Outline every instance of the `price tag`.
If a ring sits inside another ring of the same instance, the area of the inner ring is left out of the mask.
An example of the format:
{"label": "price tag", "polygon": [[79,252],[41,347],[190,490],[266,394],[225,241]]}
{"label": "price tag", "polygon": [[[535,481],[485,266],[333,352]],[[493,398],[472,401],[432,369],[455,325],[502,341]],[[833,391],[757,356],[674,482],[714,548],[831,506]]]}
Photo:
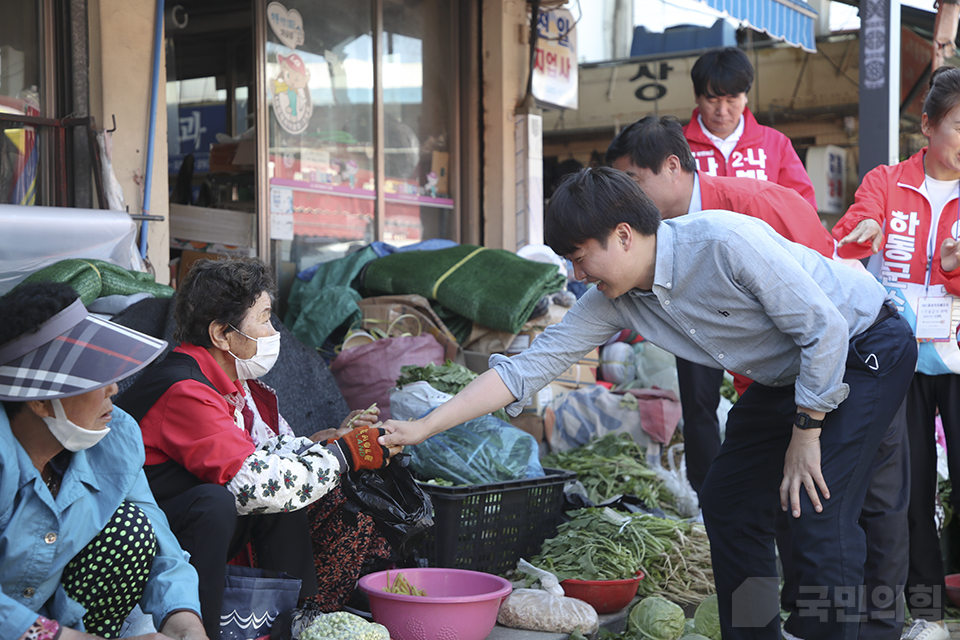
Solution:
{"label": "price tag", "polygon": [[916,336],[918,340],[925,342],[933,342],[948,341],[952,336],[951,331],[953,300],[953,296],[944,296],[942,297],[922,297],[918,299],[917,313]]}

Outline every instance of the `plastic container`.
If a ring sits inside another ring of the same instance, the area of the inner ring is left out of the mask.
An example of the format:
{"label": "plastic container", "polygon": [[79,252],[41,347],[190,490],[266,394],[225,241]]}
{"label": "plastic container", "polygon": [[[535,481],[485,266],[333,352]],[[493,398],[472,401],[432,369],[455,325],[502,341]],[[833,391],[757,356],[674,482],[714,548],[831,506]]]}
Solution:
{"label": "plastic container", "polygon": [[566,596],[579,599],[593,606],[598,614],[604,614],[616,612],[627,606],[637,594],[640,582],[645,575],[641,572],[636,578],[616,580],[581,580],[569,579],[559,582]]}
{"label": "plastic container", "polygon": [[539,478],[467,486],[445,487],[427,484],[421,485],[433,500],[435,525],[428,533],[419,550],[419,554],[432,567],[459,568],[498,574],[514,569],[519,558],[537,555],[544,540],[554,535],[562,518],[563,490],[565,482],[576,478],[576,474],[565,470],[544,469],[546,475]]}
{"label": "plastic container", "polygon": [[485,640],[495,625],[500,606],[512,590],[511,584],[501,577],[474,571],[443,568],[411,568],[390,571],[393,581],[400,572],[411,585],[426,592],[427,596],[402,595],[383,591],[387,584],[387,572],[378,572],[362,577],[359,581],[359,588],[368,596],[374,621],[386,627],[390,633],[391,640]]}
{"label": "plastic container", "polygon": [[951,574],[945,576],[946,589],[948,597],[955,607],[960,607],[960,574]]}

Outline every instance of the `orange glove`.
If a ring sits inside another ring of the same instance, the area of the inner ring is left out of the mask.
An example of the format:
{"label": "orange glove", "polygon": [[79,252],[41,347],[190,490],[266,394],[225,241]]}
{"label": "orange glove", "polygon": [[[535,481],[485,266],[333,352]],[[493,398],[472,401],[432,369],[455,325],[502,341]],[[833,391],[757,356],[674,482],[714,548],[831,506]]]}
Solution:
{"label": "orange glove", "polygon": [[340,449],[350,469],[354,471],[362,469],[370,470],[383,468],[389,460],[389,450],[378,442],[378,437],[387,433],[381,428],[372,428],[368,426],[361,426],[353,429],[349,432],[338,438],[332,444],[336,444]]}

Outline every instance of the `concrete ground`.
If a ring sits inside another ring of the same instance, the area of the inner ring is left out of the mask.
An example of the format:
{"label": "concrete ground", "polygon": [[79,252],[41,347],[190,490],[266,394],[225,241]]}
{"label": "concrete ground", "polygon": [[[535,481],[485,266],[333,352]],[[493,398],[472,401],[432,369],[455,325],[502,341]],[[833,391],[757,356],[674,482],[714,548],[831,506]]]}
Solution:
{"label": "concrete ground", "polygon": [[[564,640],[568,639],[568,634],[547,633],[515,629],[504,627],[498,624],[485,640]],[[624,629],[628,608],[616,613],[600,616],[600,625],[614,632],[618,632]],[[950,632],[951,640],[960,640],[960,620],[948,620],[947,626]]]}

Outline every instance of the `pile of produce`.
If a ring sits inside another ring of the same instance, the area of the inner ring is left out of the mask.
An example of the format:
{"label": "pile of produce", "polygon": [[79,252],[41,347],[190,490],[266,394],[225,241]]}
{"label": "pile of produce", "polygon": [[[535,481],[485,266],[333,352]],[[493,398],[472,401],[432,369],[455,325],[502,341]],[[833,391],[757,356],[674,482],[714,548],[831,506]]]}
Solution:
{"label": "pile of produce", "polygon": [[[435,389],[444,393],[455,395],[479,375],[466,367],[448,360],[442,365],[430,363],[426,366],[406,365],[401,367],[401,374],[396,383],[397,388],[416,382],[426,381]],[[500,409],[491,414],[499,419],[509,423],[509,417],[504,409]]]}
{"label": "pile of produce", "polygon": [[[602,628],[599,633],[599,640],[721,640],[717,599],[714,594],[702,602],[698,607],[694,619],[685,619],[683,611],[677,604],[661,597],[651,596],[640,601],[630,611],[627,620],[626,630],[620,633],[614,633]],[[574,633],[569,636],[569,640],[586,640],[582,634]]]}
{"label": "pile of produce", "polygon": [[389,632],[384,626],[367,621],[361,617],[344,611],[318,615],[299,635],[299,640],[389,640]]}
{"label": "pile of produce", "polygon": [[641,595],[659,594],[681,604],[699,603],[715,591],[707,536],[702,526],[682,521],[660,518],[644,514],[626,514],[607,508],[590,508],[576,511],[572,520],[559,526],[557,536],[544,542],[539,555],[531,560],[531,564],[554,574],[558,579],[607,580],[632,578],[638,570],[646,574],[637,591]]}
{"label": "pile of produce", "polygon": [[391,585],[389,569],[386,573],[386,578],[387,586],[383,588],[384,592],[399,594],[419,596],[428,596],[425,591],[411,585],[402,573],[397,573]]}
{"label": "pile of produce", "polygon": [[617,433],[598,438],[579,448],[548,455],[542,459],[543,466],[574,471],[587,490],[589,500],[598,504],[619,495],[631,495],[639,497],[648,507],[659,507],[668,513],[676,514],[674,496],[664,489],[662,480],[645,462],[645,450],[627,433]]}

